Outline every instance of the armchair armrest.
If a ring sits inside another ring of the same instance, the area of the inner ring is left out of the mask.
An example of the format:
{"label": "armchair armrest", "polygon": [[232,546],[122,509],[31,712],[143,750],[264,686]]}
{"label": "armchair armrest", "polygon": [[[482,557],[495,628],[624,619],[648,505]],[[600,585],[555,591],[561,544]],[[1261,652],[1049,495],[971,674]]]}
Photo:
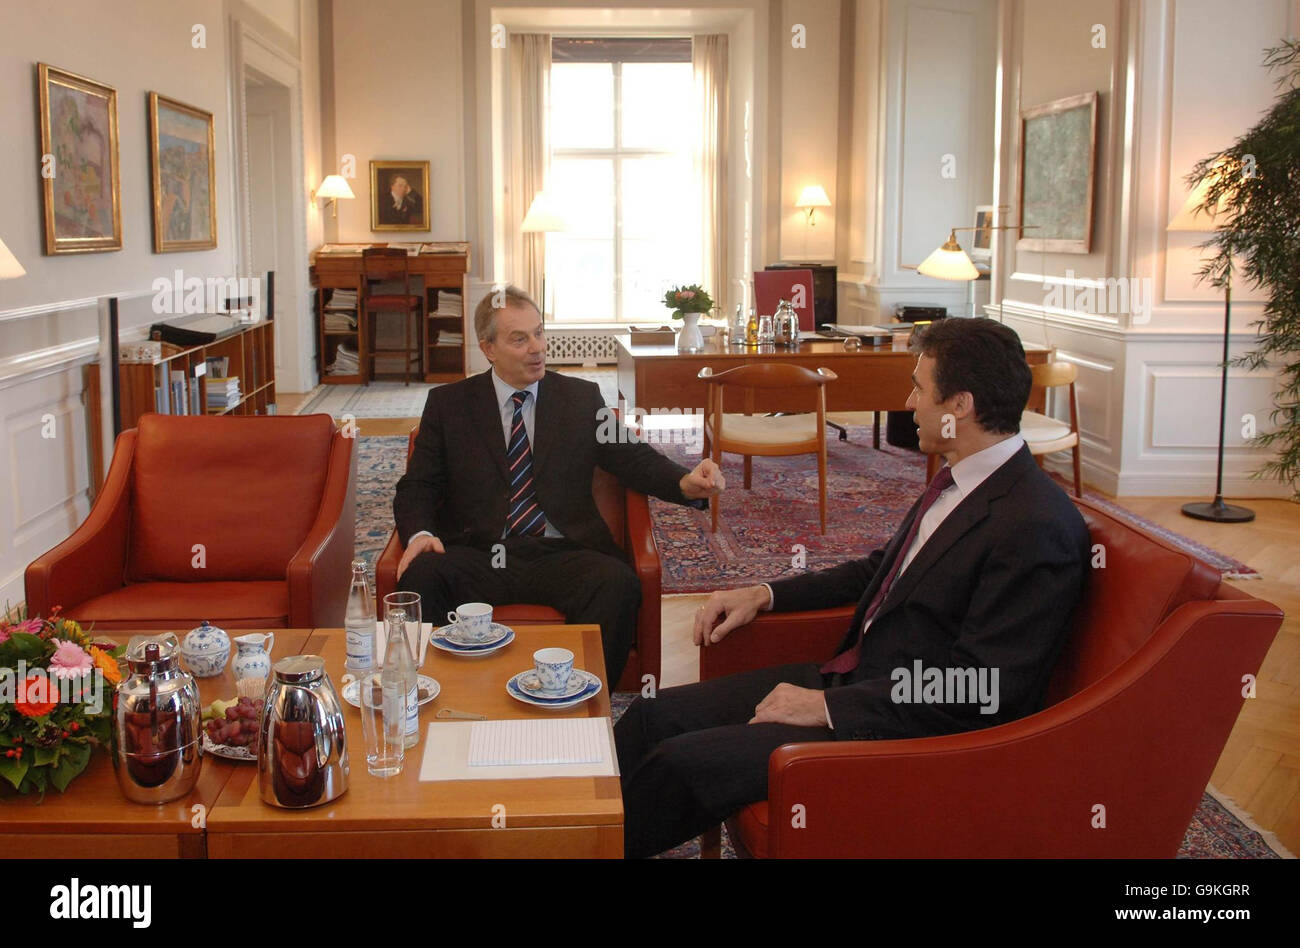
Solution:
{"label": "armchair armrest", "polygon": [[405,549],[398,533],[395,529],[391,534],[388,542],[374,566],[376,604],[382,603],[385,596],[397,590],[397,569]]}
{"label": "armchair armrest", "polygon": [[854,605],[814,611],[774,612],[760,613],[754,621],[731,632],[723,641],[703,648],[700,657],[700,677],[702,681],[738,672],[797,662],[827,661],[833,658],[846,633],[855,610]]}
{"label": "armchair armrest", "polygon": [[75,618],[78,604],[120,588],[124,583],[128,545],[132,467],[137,431],[130,428],[118,436],[108,475],[86,520],[64,541],[32,562],[25,572],[25,596],[29,616],[48,616],[51,609],[60,605],[64,614]]}
{"label": "armchair armrest", "polygon": [[295,628],[341,627],[344,620],[355,534],[355,490],[356,468],[355,439],[336,431],[333,436],[320,508],[315,522],[301,546],[289,561],[286,572],[289,595],[289,626]]}
{"label": "armchair armrest", "polygon": [[653,675],[656,689],[662,686],[661,595],[661,562],[651,524],[648,500],[645,494],[629,489],[625,489],[625,547],[640,582],[642,598],[637,621],[637,666],[630,664],[620,683],[611,683],[611,687],[627,690],[639,691],[643,685],[636,675]]}
{"label": "armchair armrest", "polygon": [[[995,727],[945,736],[905,740],[824,742],[784,745],[769,760],[768,851],[782,856],[963,857],[1174,857],[1242,705],[1242,674],[1256,672],[1281,623],[1281,611],[1267,602],[1235,599],[1229,602],[1198,601],[1181,606],[1117,669],[1064,701],[1028,717]],[[806,828],[792,827],[791,812],[795,805],[804,806]],[[1105,827],[1097,825],[1098,805],[1104,807]]]}

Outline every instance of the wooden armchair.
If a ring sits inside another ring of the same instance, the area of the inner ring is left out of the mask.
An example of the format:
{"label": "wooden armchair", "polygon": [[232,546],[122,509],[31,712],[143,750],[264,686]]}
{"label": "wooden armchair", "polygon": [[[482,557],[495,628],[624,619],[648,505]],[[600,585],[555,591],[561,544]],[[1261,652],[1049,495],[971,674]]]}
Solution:
{"label": "wooden armchair", "polygon": [[[645,495],[624,487],[610,474],[597,467],[591,487],[600,513],[640,579],[642,596],[637,623],[636,641],[621,680],[611,689],[638,691],[642,688],[642,675],[653,675],[657,688],[661,682],[661,564],[651,525],[648,500]],[[376,601],[381,603],[384,596],[396,590],[397,567],[405,549],[395,529],[375,566]],[[563,624],[563,614],[547,606],[518,604],[494,608],[494,619],[508,625]],[[408,440],[408,459],[415,443],[418,427],[410,432]]]}

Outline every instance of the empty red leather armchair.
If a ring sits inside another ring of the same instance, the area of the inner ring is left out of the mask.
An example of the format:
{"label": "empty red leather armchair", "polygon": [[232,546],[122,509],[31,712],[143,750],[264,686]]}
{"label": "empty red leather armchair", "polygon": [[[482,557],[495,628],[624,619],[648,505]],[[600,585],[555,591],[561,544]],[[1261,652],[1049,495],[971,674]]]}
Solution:
{"label": "empty red leather armchair", "polygon": [[[1076,498],[1090,530],[1097,558],[1070,637],[1054,672],[1043,711],[1006,725],[942,737],[907,740],[789,744],[769,758],[769,800],[743,808],[727,825],[739,851],[761,857],[1174,857],[1244,701],[1243,676],[1256,674],[1283,619],[1279,608],[1222,583],[1216,569]],[[766,614],[701,654],[701,678],[793,660],[827,660],[837,646],[851,612]]]}
{"label": "empty red leather armchair", "polygon": [[[593,479],[593,495],[600,513],[640,579],[642,598],[638,614],[636,640],[620,683],[611,684],[614,690],[641,690],[643,675],[650,674],[658,682],[661,676],[661,563],[653,534],[647,496],[626,488],[612,475],[597,467]],[[382,597],[396,590],[397,568],[405,549],[395,529],[375,566],[376,602],[382,616]],[[564,616],[555,609],[542,605],[517,604],[495,608],[494,619],[508,625],[563,624]],[[413,447],[418,428],[414,428],[408,436],[408,458]]]}
{"label": "empty red leather armchair", "polygon": [[186,629],[205,619],[225,628],[314,627],[342,626],[354,544],[355,442],[337,431],[330,416],[173,416],[149,414],[118,437],[109,473],[88,517],[68,539],[33,562],[25,572],[28,614],[46,615],[57,605],[65,615],[100,629]]}

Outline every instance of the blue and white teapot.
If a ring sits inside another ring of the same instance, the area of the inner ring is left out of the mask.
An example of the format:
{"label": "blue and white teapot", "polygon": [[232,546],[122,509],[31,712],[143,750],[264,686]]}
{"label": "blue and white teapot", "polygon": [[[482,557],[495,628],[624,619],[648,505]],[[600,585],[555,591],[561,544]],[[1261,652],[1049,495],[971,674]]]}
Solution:
{"label": "blue and white teapot", "polygon": [[200,626],[192,630],[186,635],[181,647],[181,654],[192,674],[197,677],[214,677],[220,675],[225,668],[231,651],[231,642],[228,633],[204,620]]}

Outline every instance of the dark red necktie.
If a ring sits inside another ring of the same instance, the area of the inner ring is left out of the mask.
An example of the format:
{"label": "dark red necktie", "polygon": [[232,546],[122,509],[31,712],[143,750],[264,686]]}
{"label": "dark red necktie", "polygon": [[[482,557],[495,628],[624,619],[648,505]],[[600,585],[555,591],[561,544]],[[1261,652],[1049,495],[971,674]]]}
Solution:
{"label": "dark red necktie", "polygon": [[[898,574],[917,533],[923,516],[943,492],[954,483],[950,467],[945,465],[935,476],[927,488],[906,537],[899,546],[888,574],[878,588],[864,615],[862,622],[863,631],[876,614],[887,596]],[[822,674],[838,673],[845,674],[855,669],[859,662],[862,633],[854,644],[819,669]]]}

